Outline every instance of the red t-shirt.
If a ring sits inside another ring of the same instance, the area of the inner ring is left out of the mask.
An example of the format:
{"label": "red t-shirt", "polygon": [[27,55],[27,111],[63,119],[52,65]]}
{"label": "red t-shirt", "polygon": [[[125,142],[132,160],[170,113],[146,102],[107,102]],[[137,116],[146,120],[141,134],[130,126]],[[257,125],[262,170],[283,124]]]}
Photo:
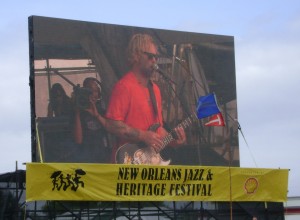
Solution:
{"label": "red t-shirt", "polygon": [[[109,104],[107,109],[106,116],[109,119],[121,121],[130,126],[136,128],[143,130],[148,130],[150,126],[156,123],[163,124],[162,119],[162,109],[161,96],[160,91],[157,85],[153,83],[153,88],[156,99],[158,114],[156,115],[154,111],[153,105],[151,101],[149,92],[147,87],[145,87],[139,83],[136,77],[132,72],[129,72],[123,76],[116,84],[111,95]],[[126,142],[125,140],[120,140],[120,145]]]}

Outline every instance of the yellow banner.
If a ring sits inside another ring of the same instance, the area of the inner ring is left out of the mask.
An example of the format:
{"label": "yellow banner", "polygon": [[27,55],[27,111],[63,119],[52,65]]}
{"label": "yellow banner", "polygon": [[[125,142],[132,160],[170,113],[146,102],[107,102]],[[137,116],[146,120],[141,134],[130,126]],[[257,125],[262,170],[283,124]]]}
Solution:
{"label": "yellow banner", "polygon": [[26,201],[47,200],[100,201],[265,201],[282,202],[287,200],[288,173],[288,169],[262,169],[203,166],[159,166],[137,165],[105,164],[54,163],[30,163],[26,165]]}

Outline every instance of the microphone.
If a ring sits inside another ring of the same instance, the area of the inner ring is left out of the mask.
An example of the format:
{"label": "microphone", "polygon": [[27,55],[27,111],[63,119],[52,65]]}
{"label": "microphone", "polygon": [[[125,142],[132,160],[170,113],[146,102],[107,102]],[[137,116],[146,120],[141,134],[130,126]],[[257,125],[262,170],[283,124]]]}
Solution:
{"label": "microphone", "polygon": [[171,79],[170,78],[165,72],[161,70],[157,64],[155,64],[152,66],[153,70],[154,70],[160,74],[165,80],[170,82],[174,84],[175,85],[177,84]]}

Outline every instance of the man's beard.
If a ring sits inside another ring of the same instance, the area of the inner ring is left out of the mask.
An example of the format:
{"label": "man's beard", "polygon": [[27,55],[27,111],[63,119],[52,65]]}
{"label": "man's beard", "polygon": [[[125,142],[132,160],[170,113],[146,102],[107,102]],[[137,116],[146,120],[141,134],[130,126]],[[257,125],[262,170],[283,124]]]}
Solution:
{"label": "man's beard", "polygon": [[153,75],[154,71],[155,70],[151,67],[146,67],[142,69],[143,74],[148,77],[151,77]]}

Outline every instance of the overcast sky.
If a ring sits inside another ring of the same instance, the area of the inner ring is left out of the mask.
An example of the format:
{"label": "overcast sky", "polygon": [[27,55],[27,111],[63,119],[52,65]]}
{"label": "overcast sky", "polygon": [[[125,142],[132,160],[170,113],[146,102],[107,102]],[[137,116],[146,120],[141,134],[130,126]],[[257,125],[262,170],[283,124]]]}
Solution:
{"label": "overcast sky", "polygon": [[234,36],[235,42],[235,55],[237,87],[238,119],[248,144],[244,140],[239,134],[241,167],[290,169],[289,176],[289,191],[288,196],[300,196],[300,161],[299,150],[300,124],[298,95],[300,91],[300,1],[296,0],[251,0],[247,1],[233,0],[211,0],[207,1],[195,0],[175,1],[159,0],[102,1],[98,0],[88,1],[77,0],[63,1],[59,0],[43,1],[23,0],[17,1],[2,1],[0,9],[0,65],[1,69],[0,92],[0,145],[1,149],[0,158],[0,173],[13,172],[17,160],[19,169],[26,169],[22,163],[31,161],[31,151],[29,69],[28,17],[34,15],[84,21],[174,30]]}

